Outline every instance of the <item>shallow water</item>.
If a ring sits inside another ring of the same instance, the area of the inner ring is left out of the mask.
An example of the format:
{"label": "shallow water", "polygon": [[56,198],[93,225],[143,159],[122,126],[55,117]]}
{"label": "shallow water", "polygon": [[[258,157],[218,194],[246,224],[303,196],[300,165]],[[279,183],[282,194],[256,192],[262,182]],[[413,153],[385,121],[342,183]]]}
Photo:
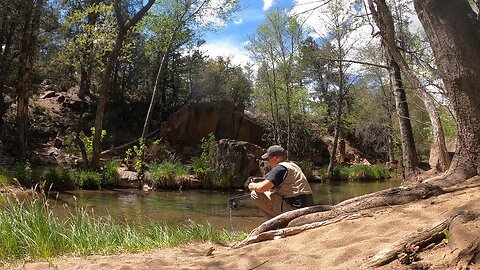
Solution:
{"label": "shallow water", "polygon": [[[238,210],[231,211],[231,221],[230,212],[227,206],[228,199],[243,192],[228,191],[197,190],[175,191],[151,191],[133,190],[85,191],[77,191],[65,192],[49,195],[57,199],[50,202],[60,217],[66,214],[65,205],[72,207],[79,206],[91,209],[96,215],[103,216],[110,215],[115,219],[134,223],[140,221],[151,220],[157,223],[164,223],[172,226],[184,223],[190,219],[200,223],[210,223],[216,228],[223,228],[236,231],[249,231],[265,221],[251,200],[243,201]],[[328,204],[332,205],[353,197],[400,185],[400,180],[388,180],[387,181],[363,183],[351,182],[333,183],[329,184],[319,183],[311,183],[316,204]]]}

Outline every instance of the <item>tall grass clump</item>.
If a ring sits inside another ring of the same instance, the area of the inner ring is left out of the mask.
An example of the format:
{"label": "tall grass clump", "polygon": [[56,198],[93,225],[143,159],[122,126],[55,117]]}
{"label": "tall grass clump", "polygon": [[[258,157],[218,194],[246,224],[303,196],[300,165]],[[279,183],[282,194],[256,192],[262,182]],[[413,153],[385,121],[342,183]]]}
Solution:
{"label": "tall grass clump", "polygon": [[34,195],[29,199],[21,201],[14,199],[9,199],[0,209],[0,262],[0,266],[26,259],[40,260],[48,259],[60,255],[74,255],[109,254],[123,252],[133,252],[150,250],[154,248],[169,247],[196,241],[211,241],[225,243],[242,239],[247,235],[245,233],[237,234],[224,230],[216,230],[210,224],[204,225],[191,221],[186,224],[174,227],[163,226],[147,220],[142,224],[133,225],[116,221],[110,217],[96,217],[91,211],[75,208],[67,208],[68,214],[66,218],[58,219],[49,207],[46,199],[42,196]]}
{"label": "tall grass clump", "polygon": [[47,189],[58,190],[64,190],[73,189],[75,188],[75,184],[73,180],[73,176],[69,171],[68,169],[65,169],[61,167],[57,166],[57,167],[50,168],[44,173],[42,177],[44,180],[45,186]]}
{"label": "tall grass clump", "polygon": [[76,187],[80,188],[89,189],[99,189],[101,188],[102,178],[102,174],[99,173],[94,171],[84,170],[73,170],[75,171],[71,171],[71,176]]}
{"label": "tall grass clump", "polygon": [[160,163],[154,163],[150,165],[148,171],[150,180],[155,188],[161,187],[177,187],[181,185],[186,178],[187,180],[188,172],[184,166],[173,161],[164,161]]}

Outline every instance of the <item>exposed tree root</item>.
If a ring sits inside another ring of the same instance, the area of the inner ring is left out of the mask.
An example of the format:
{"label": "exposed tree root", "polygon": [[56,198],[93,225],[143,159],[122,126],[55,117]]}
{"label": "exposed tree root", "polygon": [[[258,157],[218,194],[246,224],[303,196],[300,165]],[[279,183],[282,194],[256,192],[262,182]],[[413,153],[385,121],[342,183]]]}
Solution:
{"label": "exposed tree root", "polygon": [[334,215],[357,212],[362,210],[385,206],[405,204],[411,202],[443,194],[444,192],[440,187],[428,184],[416,184],[418,185],[407,187],[396,187],[350,199],[335,205],[334,210],[337,213],[330,213],[331,211],[315,213],[304,215],[294,219],[288,224],[288,227],[295,227],[314,222],[326,220],[332,218],[332,214]]}
{"label": "exposed tree root", "polygon": [[452,251],[450,255],[453,257],[452,264],[447,268],[452,269],[468,269],[469,265],[475,261],[480,252],[480,242],[479,229],[471,230],[472,225],[471,221],[476,221],[473,227],[477,226],[478,220],[477,221],[478,213],[472,213],[469,209],[456,214],[439,224],[427,230],[401,240],[389,247],[381,251],[372,257],[364,266],[366,268],[373,268],[385,265],[397,259],[403,264],[411,264],[417,260],[418,253],[445,241]]}
{"label": "exposed tree root", "polygon": [[247,237],[247,238],[231,247],[235,248],[239,248],[247,245],[264,241],[282,238],[289,236],[294,235],[307,230],[324,226],[331,224],[336,223],[343,220],[350,220],[359,218],[367,216],[364,214],[354,214],[352,215],[343,215],[324,221],[311,223],[296,227],[285,228],[276,230],[272,230]]}
{"label": "exposed tree root", "polygon": [[315,205],[313,206],[299,209],[283,213],[271,219],[266,221],[252,231],[249,235],[257,235],[266,231],[280,228],[284,228],[290,221],[300,216],[312,213],[327,211],[332,210],[334,206],[328,205]]}

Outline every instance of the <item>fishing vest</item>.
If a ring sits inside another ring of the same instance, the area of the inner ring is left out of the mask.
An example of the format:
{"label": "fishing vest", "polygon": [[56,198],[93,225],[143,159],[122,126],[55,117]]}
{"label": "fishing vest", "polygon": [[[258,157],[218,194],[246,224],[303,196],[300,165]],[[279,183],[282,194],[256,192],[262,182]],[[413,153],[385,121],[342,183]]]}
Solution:
{"label": "fishing vest", "polygon": [[298,196],[304,194],[312,194],[312,190],[308,182],[306,177],[299,166],[292,162],[288,161],[285,161],[278,164],[283,166],[287,168],[288,172],[286,177],[280,185],[273,190],[280,195],[285,198],[290,198]]}

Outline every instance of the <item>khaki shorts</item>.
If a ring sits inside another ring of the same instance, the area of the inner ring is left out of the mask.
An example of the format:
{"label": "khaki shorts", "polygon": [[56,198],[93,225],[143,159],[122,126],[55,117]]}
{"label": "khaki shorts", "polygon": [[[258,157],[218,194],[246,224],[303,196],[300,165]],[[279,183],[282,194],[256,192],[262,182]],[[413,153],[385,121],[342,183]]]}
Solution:
{"label": "khaki shorts", "polygon": [[291,210],[296,209],[288,203],[284,201],[282,196],[276,193],[273,193],[269,191],[263,193],[259,193],[255,191],[251,191],[251,196],[256,205],[259,207],[263,215],[269,219],[274,217],[280,214]]}

